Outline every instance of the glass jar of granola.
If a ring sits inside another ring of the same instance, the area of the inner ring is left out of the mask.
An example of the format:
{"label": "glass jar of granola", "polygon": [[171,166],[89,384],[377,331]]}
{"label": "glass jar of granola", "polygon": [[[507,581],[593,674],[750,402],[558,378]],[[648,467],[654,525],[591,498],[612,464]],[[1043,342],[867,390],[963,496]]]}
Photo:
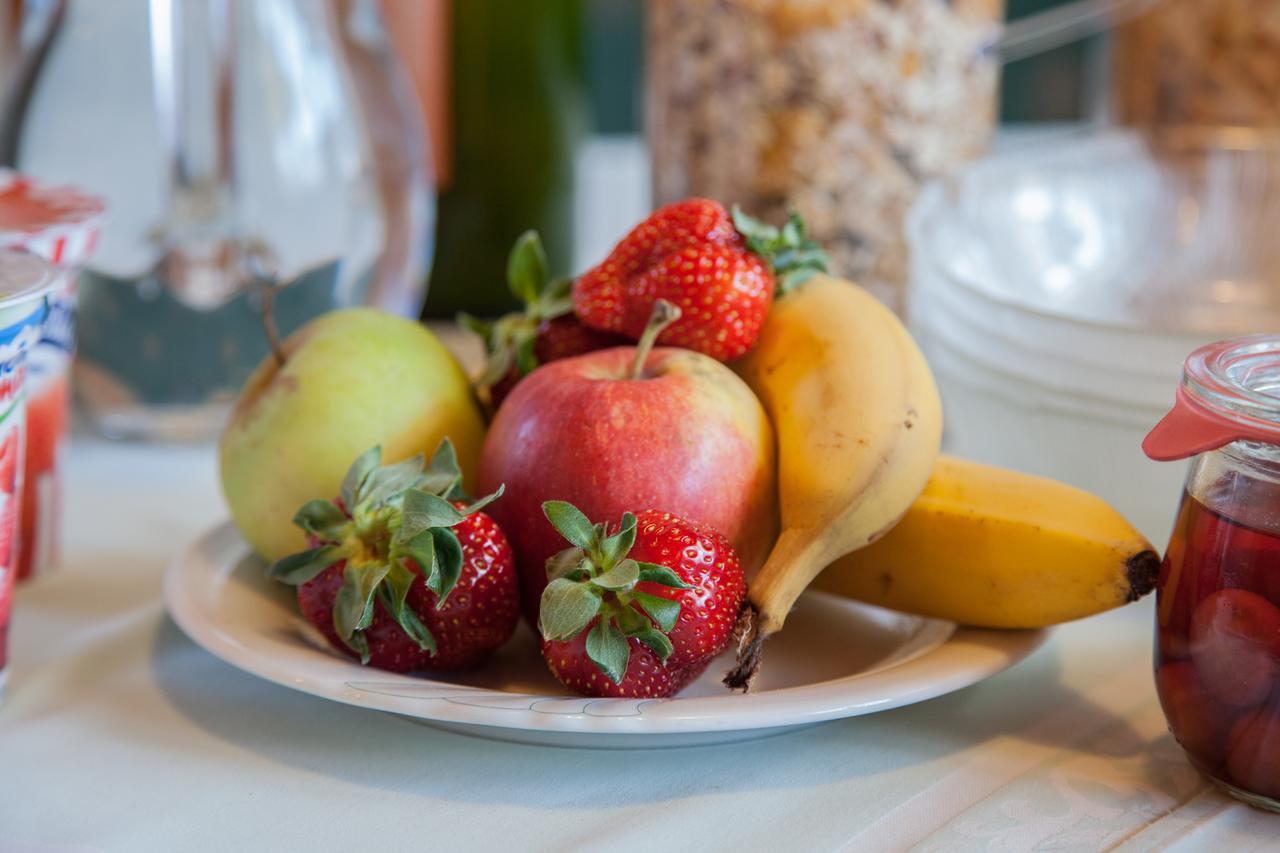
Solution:
{"label": "glass jar of granola", "polygon": [[657,203],[697,194],[740,205],[754,215],[781,222],[791,208],[805,216],[812,236],[830,251],[834,272],[856,279],[901,313],[907,273],[902,221],[922,182],[982,153],[993,132],[999,61],[993,49],[1004,10],[1001,0],[649,0],[648,131]]}
{"label": "glass jar of granola", "polygon": [[1280,0],[1163,0],[1116,31],[1113,83],[1117,117],[1124,123],[1149,128],[1177,128],[1280,127],[1280,30]]}

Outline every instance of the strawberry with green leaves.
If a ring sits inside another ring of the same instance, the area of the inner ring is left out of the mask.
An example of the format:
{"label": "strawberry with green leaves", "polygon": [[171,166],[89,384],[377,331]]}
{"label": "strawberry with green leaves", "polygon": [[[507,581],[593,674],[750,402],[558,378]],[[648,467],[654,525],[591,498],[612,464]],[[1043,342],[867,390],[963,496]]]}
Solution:
{"label": "strawberry with green leaves", "polygon": [[806,236],[803,221],[794,213],[781,229],[758,221],[735,209],[732,214],[714,200],[691,198],[658,209],[620,241],[604,262],[579,277],[572,285],[573,310],[584,324],[599,330],[623,334],[636,341],[642,335],[657,299],[665,299],[680,308],[683,317],[659,335],[658,344],[692,349],[724,362],[743,356],[755,344],[775,295],[826,269],[826,254]]}
{"label": "strawberry with green leaves", "polygon": [[743,570],[728,541],[714,530],[667,513],[652,510],[625,516],[611,535],[604,524],[592,524],[575,506],[559,500],[543,503],[544,515],[572,546],[547,561],[548,584],[541,597],[539,620],[542,654],[552,672],[566,687],[583,695],[617,697],[669,697],[688,685],[729,643],[746,588]]}
{"label": "strawberry with green leaves", "polygon": [[630,342],[624,337],[584,325],[572,314],[571,279],[550,279],[546,256],[537,232],[530,230],[517,239],[508,260],[507,271],[508,285],[513,295],[525,306],[523,311],[506,315],[494,321],[485,321],[465,314],[459,315],[459,324],[484,339],[488,358],[485,369],[475,382],[476,391],[483,401],[495,410],[520,380],[542,364],[610,347],[626,345]]}
{"label": "strawberry with green leaves", "polygon": [[360,456],[346,474],[337,500],[311,500],[300,509],[293,522],[307,533],[309,550],[277,560],[267,571],[270,577],[295,587],[302,615],[320,630],[335,649],[368,665],[396,672],[457,669],[477,665],[511,637],[519,618],[519,591],[511,548],[497,524],[479,509],[500,496],[502,490],[467,505],[462,499],[460,472],[452,444],[446,438],[426,469],[422,455],[383,467],[377,447]]}

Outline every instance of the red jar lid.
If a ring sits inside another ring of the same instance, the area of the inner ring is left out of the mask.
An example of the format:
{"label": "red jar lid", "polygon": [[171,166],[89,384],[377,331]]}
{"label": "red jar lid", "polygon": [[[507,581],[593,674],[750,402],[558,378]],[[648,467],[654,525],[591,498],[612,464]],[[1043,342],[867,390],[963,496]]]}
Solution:
{"label": "red jar lid", "polygon": [[1236,441],[1255,441],[1280,445],[1280,335],[1267,334],[1214,343],[1197,349],[1187,358],[1173,408],[1144,438],[1143,449],[1147,456],[1158,461],[1178,460],[1219,448]]}

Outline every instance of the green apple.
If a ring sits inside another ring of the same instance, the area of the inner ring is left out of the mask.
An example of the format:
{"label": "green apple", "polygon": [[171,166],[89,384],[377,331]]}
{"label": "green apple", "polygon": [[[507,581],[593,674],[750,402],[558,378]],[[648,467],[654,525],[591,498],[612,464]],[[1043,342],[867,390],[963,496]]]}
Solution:
{"label": "green apple", "polygon": [[436,337],[419,323],[371,309],[359,308],[333,312],[317,318],[282,342],[283,366],[271,355],[254,371],[243,389],[220,441],[221,485],[234,522],[255,550],[270,561],[305,548],[304,536],[290,521],[308,499],[336,497],[344,474],[358,455],[379,444],[386,462],[396,461],[422,452],[429,458],[445,435],[453,441],[467,484],[475,468],[484,436],[484,422],[460,364]]}

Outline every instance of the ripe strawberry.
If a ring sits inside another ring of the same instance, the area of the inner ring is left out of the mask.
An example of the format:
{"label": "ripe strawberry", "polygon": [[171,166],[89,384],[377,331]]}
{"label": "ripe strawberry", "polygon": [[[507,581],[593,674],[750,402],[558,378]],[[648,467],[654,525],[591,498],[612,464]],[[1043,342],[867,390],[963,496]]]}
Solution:
{"label": "ripe strawberry", "polygon": [[271,577],[296,587],[302,615],[322,632],[334,648],[369,665],[396,672],[455,669],[476,665],[509,639],[519,619],[519,595],[512,551],[498,524],[478,509],[499,496],[501,490],[469,506],[458,500],[460,477],[452,445],[445,439],[426,472],[421,456],[381,468],[379,448],[366,452],[351,466],[336,501],[310,500],[293,519],[308,534],[309,550],[279,560],[267,571]]}
{"label": "ripe strawberry", "polygon": [[684,316],[657,339],[660,344],[685,347],[728,362],[748,352],[758,336],[778,287],[784,291],[827,267],[825,254],[805,237],[803,221],[794,213],[781,230],[757,221],[735,209],[732,216],[718,202],[693,197],[661,208],[625,236],[602,263],[573,282],[572,295],[575,313],[588,326],[640,339],[657,299],[664,298],[680,308]]}
{"label": "ripe strawberry", "polygon": [[524,312],[511,313],[490,323],[464,314],[459,316],[460,324],[484,338],[488,358],[486,368],[474,384],[480,397],[495,410],[519,381],[539,365],[596,350],[630,343],[626,338],[582,325],[572,314],[569,279],[549,280],[546,257],[536,231],[528,231],[518,239],[508,259],[507,276],[510,290],[525,306]]}
{"label": "ripe strawberry", "polygon": [[668,513],[650,510],[636,515],[625,513],[617,532],[608,536],[604,524],[593,525],[577,508],[563,501],[548,501],[543,512],[560,533],[574,545],[547,561],[548,584],[541,599],[539,623],[543,656],[554,675],[568,688],[584,695],[619,697],[664,697],[674,695],[704,671],[708,663],[728,645],[746,590],[744,572],[730,545],[718,532]]}

